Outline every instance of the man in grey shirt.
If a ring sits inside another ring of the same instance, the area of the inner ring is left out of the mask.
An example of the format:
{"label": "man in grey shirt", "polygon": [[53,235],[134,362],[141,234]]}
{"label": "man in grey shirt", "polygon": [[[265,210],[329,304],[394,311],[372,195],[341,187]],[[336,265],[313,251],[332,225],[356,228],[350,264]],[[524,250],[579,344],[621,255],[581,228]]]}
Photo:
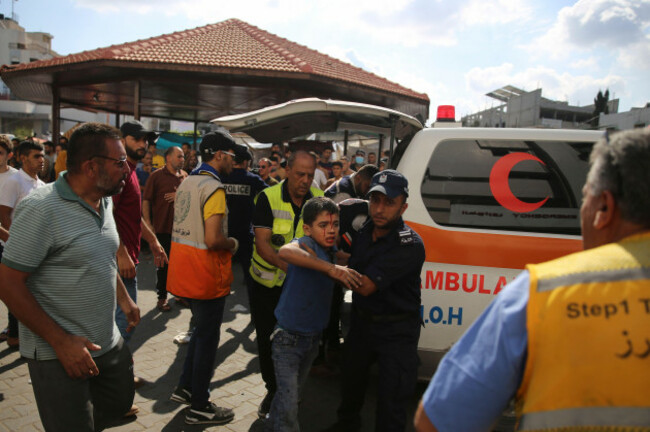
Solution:
{"label": "man in grey shirt", "polygon": [[21,355],[27,359],[36,401],[45,431],[94,431],[123,416],[131,407],[134,395],[132,358],[113,320],[116,302],[125,312],[131,327],[140,321],[140,310],[130,298],[118,274],[115,256],[119,241],[112,210],[111,195],[119,193],[124,186],[129,170],[118,130],[100,123],[87,123],[78,128],[70,138],[67,159],[67,172],[54,183],[38,189],[22,200],[17,207],[0,267],[0,300],[4,301],[20,322]]}

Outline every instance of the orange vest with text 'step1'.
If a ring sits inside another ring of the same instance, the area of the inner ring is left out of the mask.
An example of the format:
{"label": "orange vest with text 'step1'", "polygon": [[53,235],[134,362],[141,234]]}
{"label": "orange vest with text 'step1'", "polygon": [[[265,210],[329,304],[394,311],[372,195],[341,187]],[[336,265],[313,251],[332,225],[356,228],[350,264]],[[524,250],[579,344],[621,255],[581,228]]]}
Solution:
{"label": "orange vest with text 'step1'", "polygon": [[621,241],[570,255],[546,263],[527,266],[530,276],[530,297],[527,309],[528,354],[522,383],[517,393],[517,410],[520,431],[650,431],[650,232],[628,237]]}
{"label": "orange vest with text 'step1'", "polygon": [[[208,199],[219,189],[223,189],[224,185],[215,177],[210,174],[189,176],[179,185],[176,194],[167,284],[167,288],[170,293],[179,297],[203,300],[218,298],[228,295],[233,278],[231,265],[232,253],[228,250],[210,250],[205,243],[205,235],[203,215],[204,206]],[[227,224],[227,209],[222,228],[224,235],[228,237]]]}

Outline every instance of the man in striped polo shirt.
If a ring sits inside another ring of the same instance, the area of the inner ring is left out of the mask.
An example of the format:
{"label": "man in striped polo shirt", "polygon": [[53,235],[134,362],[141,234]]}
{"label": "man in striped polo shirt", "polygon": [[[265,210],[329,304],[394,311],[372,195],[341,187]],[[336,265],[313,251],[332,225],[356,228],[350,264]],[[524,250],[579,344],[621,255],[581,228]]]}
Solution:
{"label": "man in striped polo shirt", "polygon": [[45,431],[93,431],[124,415],[132,406],[134,389],[131,353],[123,342],[114,320],[114,312],[117,302],[125,313],[132,328],[140,321],[139,309],[129,297],[117,271],[116,256],[119,240],[113,216],[110,196],[120,192],[129,173],[125,152],[118,129],[97,123],[88,123],[78,128],[70,138],[67,160],[68,171],[55,182],[34,191],[17,206],[9,237],[0,266],[0,297],[20,321],[21,353],[27,360],[38,409]]}

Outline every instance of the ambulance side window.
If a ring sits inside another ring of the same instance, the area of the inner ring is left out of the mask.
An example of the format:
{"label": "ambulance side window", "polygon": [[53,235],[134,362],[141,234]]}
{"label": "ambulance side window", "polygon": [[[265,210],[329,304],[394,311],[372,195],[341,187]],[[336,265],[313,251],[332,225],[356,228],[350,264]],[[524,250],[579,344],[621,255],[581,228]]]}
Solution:
{"label": "ambulance side window", "polygon": [[422,198],[429,213],[436,223],[444,226],[480,229],[580,235],[579,210],[581,202],[581,191],[588,169],[588,159],[593,143],[585,142],[500,140],[448,140],[439,143],[432,155],[422,182]]}

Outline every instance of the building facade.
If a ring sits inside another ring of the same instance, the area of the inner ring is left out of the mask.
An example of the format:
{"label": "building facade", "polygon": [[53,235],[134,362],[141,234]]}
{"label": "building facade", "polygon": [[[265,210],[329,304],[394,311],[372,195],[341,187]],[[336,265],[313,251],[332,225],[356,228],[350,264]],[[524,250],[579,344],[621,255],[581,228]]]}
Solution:
{"label": "building facade", "polygon": [[[58,54],[51,49],[52,34],[43,32],[28,32],[15,20],[0,14],[0,64],[14,65],[52,58]],[[11,93],[10,89],[0,80],[0,133],[10,133],[19,132],[23,134],[27,133],[40,135],[46,134],[49,129],[51,108],[47,105],[37,104],[16,99]]]}
{"label": "building facade", "polygon": [[[497,127],[520,128],[551,128],[574,129],[588,129],[593,128],[591,123],[594,119],[594,105],[582,106],[569,105],[568,102],[550,100],[542,96],[542,89],[537,89],[529,92],[512,86],[505,86],[486,95],[500,102],[500,105],[472,114],[462,117],[462,124],[466,127]],[[619,99],[609,100],[608,107],[610,113],[618,113]]]}

